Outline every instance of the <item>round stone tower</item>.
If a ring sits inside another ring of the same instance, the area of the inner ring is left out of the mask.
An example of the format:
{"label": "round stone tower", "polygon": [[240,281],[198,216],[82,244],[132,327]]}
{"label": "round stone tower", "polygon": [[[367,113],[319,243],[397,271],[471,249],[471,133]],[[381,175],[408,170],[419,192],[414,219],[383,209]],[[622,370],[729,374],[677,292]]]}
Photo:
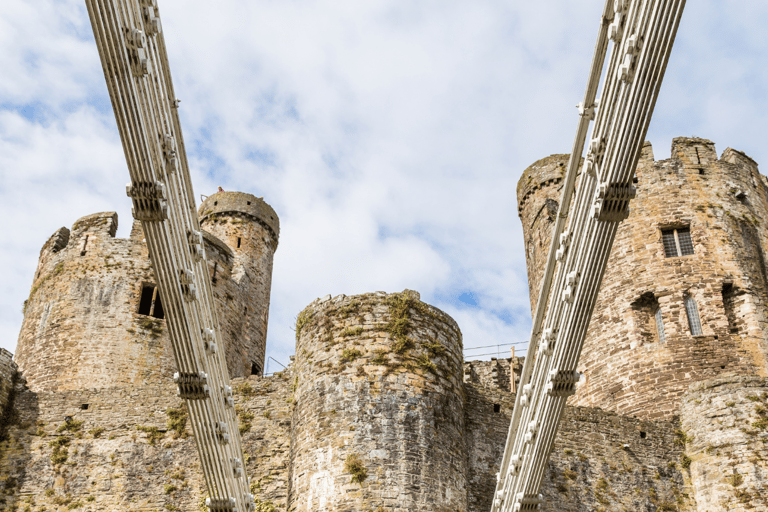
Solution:
{"label": "round stone tower", "polygon": [[448,315],[420,301],[418,293],[407,290],[399,294],[376,293],[349,297],[342,296],[315,301],[298,315],[297,326],[295,405],[292,428],[288,507],[291,512],[380,510],[385,511],[405,510],[466,512],[467,505],[462,374],[462,343],[459,328]]}
{"label": "round stone tower", "polygon": [[[33,391],[53,391],[153,384],[172,377],[175,370],[162,300],[156,285],[140,223],[135,222],[129,239],[116,239],[117,213],[107,212],[82,217],[69,229],[62,227],[43,245],[29,297],[24,306],[24,317],[14,360]],[[230,192],[212,196],[204,205],[227,197],[236,209],[242,197],[244,206],[257,205],[253,215],[233,213],[217,204],[219,216],[206,210],[203,222],[206,257],[213,277],[213,287],[230,376],[236,377],[262,373],[273,253],[277,242],[277,216],[264,202],[250,195]],[[262,211],[273,227],[265,228],[252,217]]]}
{"label": "round stone tower", "polygon": [[158,298],[146,245],[140,238],[116,239],[117,215],[114,211],[89,215],[77,220],[71,230],[61,227],[43,246],[29,296],[24,305],[24,317],[15,355],[15,359],[30,388],[36,391],[49,391],[136,385],[155,382],[173,374],[173,360],[161,302]]}
{"label": "round stone tower", "polygon": [[[620,225],[579,363],[584,376],[571,404],[593,406],[646,419],[668,418],[677,413],[681,397],[691,384],[722,375],[766,375],[768,347],[768,277],[764,255],[768,247],[768,188],[754,161],[740,152],[728,148],[718,160],[713,142],[696,138],[678,138],[673,141],[671,159],[655,162],[649,142],[644,146],[636,173],[637,198],[632,201],[630,217]],[[522,176],[517,192],[528,254],[529,287],[534,305],[551,238],[552,222],[546,218],[548,201],[559,201],[560,191],[555,171],[568,156],[557,155],[533,164]]]}
{"label": "round stone tower", "polygon": [[207,252],[214,293],[219,304],[219,320],[226,345],[227,363],[231,377],[263,374],[274,254],[277,247],[279,236],[279,219],[274,210],[262,199],[243,192],[217,192],[203,201],[199,209],[200,225],[204,231],[223,242],[227,250]]}

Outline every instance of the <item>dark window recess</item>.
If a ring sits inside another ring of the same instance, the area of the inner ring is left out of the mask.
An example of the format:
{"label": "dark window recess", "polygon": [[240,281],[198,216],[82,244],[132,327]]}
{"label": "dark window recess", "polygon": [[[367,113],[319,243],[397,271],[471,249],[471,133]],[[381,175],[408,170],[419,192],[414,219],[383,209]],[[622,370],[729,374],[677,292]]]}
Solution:
{"label": "dark window recess", "polygon": [[212,274],[212,283],[214,283],[214,285],[217,281],[217,269],[218,263],[216,262],[214,262],[214,266]]}
{"label": "dark window recess", "polygon": [[662,230],[662,241],[664,246],[665,256],[668,258],[690,255],[694,254],[691,236],[689,227]]}
{"label": "dark window recess", "polygon": [[640,437],[641,439],[645,439],[647,435],[646,432],[642,431],[640,433]]}
{"label": "dark window recess", "polygon": [[646,292],[630,304],[635,320],[636,329],[635,334],[644,344],[658,341],[665,342],[663,320],[660,307],[658,301],[652,292]]}
{"label": "dark window recess", "polygon": [[494,404],[493,407],[494,413],[499,413],[500,411],[500,404]]}
{"label": "dark window recess", "polygon": [[88,410],[89,406],[89,404],[82,404],[80,408],[82,409],[80,410]]}
{"label": "dark window recess", "polygon": [[142,315],[151,316],[160,319],[164,319],[164,312],[158,291],[156,287],[152,285],[144,285],[142,289],[138,313]]}
{"label": "dark window recess", "polygon": [[84,256],[86,253],[86,249],[88,241],[89,235],[86,235],[84,239],[80,254],[82,256]]}
{"label": "dark window recess", "polygon": [[237,240],[237,248],[240,248],[241,246],[241,237],[238,237]]}
{"label": "dark window recess", "polygon": [[247,201],[247,205],[251,205],[251,202],[249,201]]}
{"label": "dark window recess", "polygon": [[251,375],[255,375],[260,376],[261,374],[261,370],[258,364],[256,363],[252,363],[251,370]]}
{"label": "dark window recess", "polygon": [[216,201],[214,201],[214,206],[217,206],[218,202]]}
{"label": "dark window recess", "polygon": [[728,323],[729,333],[735,334],[739,332],[739,321],[737,312],[740,305],[744,302],[743,297],[738,288],[736,288],[730,283],[725,283],[722,288],[722,297],[724,310]]}

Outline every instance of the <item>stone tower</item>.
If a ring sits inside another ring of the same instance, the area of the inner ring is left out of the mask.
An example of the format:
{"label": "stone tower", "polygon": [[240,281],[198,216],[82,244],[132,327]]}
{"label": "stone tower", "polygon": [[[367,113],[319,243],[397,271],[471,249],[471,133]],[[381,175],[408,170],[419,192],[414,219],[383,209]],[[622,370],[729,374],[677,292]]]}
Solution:
{"label": "stone tower", "polygon": [[[767,375],[768,334],[768,277],[764,255],[768,247],[768,187],[755,162],[742,153],[728,148],[718,160],[713,142],[697,138],[675,138],[669,160],[655,161],[650,143],[644,146],[636,173],[637,198],[631,203],[631,215],[619,227],[579,364],[584,377],[571,403],[596,407],[647,419],[670,417],[678,412],[681,398],[692,384],[723,375]],[[518,205],[525,235],[532,308],[535,303],[549,248],[553,221],[560,195],[559,185],[568,155],[553,155],[534,164],[523,173],[518,188]]]}
{"label": "stone tower", "polygon": [[295,373],[295,407],[292,423],[288,507],[291,512],[385,510],[418,510],[463,512],[467,510],[467,465],[462,374],[462,341],[458,326],[448,315],[420,301],[417,293],[408,290],[399,294],[374,293],[350,297],[341,296],[315,301],[298,316]]}
{"label": "stone tower", "polygon": [[213,257],[208,259],[215,296],[219,305],[219,320],[222,332],[227,344],[227,362],[231,376],[262,375],[265,364],[265,351],[274,253],[278,245],[279,233],[279,219],[274,210],[262,199],[243,192],[217,192],[202,202],[199,209],[200,224],[203,231],[221,240],[230,251],[216,251]]}
{"label": "stone tower", "polygon": [[[140,223],[134,222],[130,238],[116,239],[117,213],[107,212],[90,215],[77,220],[71,229],[61,228],[43,245],[30,293],[24,307],[24,317],[18,341],[15,359],[30,388],[35,391],[57,391],[157,384],[171,376],[175,370],[162,300],[157,289]],[[229,230],[220,228],[224,221],[212,221],[209,213],[203,226],[206,256],[214,278],[214,289],[230,375],[234,377],[262,373],[271,277],[258,275],[252,269],[263,260],[265,272],[271,273],[273,252],[277,242],[277,234],[263,237],[259,246],[254,239],[257,229],[244,225],[234,228],[243,232],[241,247],[231,245],[205,230],[210,228],[223,237]],[[271,212],[273,226],[278,226],[277,216],[264,202],[248,194],[224,193],[228,197],[247,197],[265,211]],[[267,285],[266,294],[261,287]]]}

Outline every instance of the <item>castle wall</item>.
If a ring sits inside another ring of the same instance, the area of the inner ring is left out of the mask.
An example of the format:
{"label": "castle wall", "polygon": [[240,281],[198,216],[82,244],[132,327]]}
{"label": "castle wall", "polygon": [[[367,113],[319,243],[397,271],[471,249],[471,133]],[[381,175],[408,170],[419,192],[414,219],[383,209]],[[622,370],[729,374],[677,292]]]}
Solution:
{"label": "castle wall", "polygon": [[140,239],[116,239],[117,216],[113,211],[90,215],[77,220],[71,230],[62,227],[43,246],[25,311],[15,358],[31,389],[39,391],[84,389],[126,385],[144,385],[157,383],[172,375],[174,367],[164,320],[137,313],[143,285],[154,282],[146,246]]}
{"label": "castle wall", "polygon": [[[202,510],[207,494],[198,455],[182,401],[175,394],[175,386],[168,385],[38,393],[23,389],[16,398],[16,418],[8,439],[0,443],[0,510],[46,510],[119,511]],[[290,375],[286,373],[269,378],[233,379],[234,394],[246,456],[245,467],[251,479],[251,488],[263,510],[285,510],[290,439]]]}
{"label": "castle wall", "polygon": [[226,349],[228,368],[231,376],[244,376],[263,373],[274,253],[278,245],[279,233],[279,220],[273,209],[260,198],[242,192],[219,192],[208,197],[199,207],[200,227],[214,237],[206,236],[207,247],[214,243],[214,239],[223,242],[224,247],[208,252],[208,264],[218,308],[218,314]]}
{"label": "castle wall", "polygon": [[[645,418],[672,418],[688,385],[722,374],[765,375],[768,333],[765,306],[768,295],[764,258],[767,237],[768,191],[753,160],[729,148],[718,160],[713,143],[704,139],[678,138],[673,141],[671,160],[654,161],[651,145],[646,142],[636,173],[637,198],[632,201],[630,217],[620,225],[584,345],[578,369],[585,375],[570,404],[596,407]],[[548,251],[553,223],[531,220],[538,208],[554,194],[557,183],[549,178],[566,158],[559,155],[536,164],[524,174],[520,184],[543,182],[527,198],[518,191],[529,256],[529,284],[533,302],[546,258],[534,250],[539,244]],[[689,228],[694,254],[665,258],[661,230]],[[688,296],[697,304],[702,334],[692,336],[684,303]],[[655,315],[660,308],[665,338],[659,337]]]}
{"label": "castle wall", "polygon": [[[644,421],[593,408],[568,406],[565,411],[540,491],[546,497],[542,510],[557,512],[627,511],[694,510],[692,501],[684,496],[691,492],[686,486],[682,467],[683,447],[677,441],[677,423],[673,421]],[[465,412],[468,470],[468,512],[484,512],[490,510],[510,423],[515,396],[503,389],[467,381],[464,385],[466,399]]]}
{"label": "castle wall", "polygon": [[299,512],[376,510],[380,512],[414,510],[449,512],[467,511],[467,493],[462,380],[462,346],[460,330],[452,319],[440,311],[419,301],[416,292],[406,291],[400,294],[379,293],[315,301],[298,316],[296,362],[296,407],[293,418],[289,510]]}
{"label": "castle wall", "polygon": [[699,510],[726,510],[735,512],[758,511],[768,511],[768,379],[752,377],[736,377],[730,376],[696,384],[681,402],[682,439],[686,442],[686,453],[689,458],[693,492]]}

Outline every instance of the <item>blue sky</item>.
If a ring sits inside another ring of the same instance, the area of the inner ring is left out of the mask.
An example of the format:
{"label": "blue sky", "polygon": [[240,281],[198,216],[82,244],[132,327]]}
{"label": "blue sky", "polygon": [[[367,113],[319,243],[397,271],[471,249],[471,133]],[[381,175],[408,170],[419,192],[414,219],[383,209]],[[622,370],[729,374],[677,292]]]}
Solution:
{"label": "blue sky", "polygon": [[[265,197],[281,217],[281,240],[275,258],[267,354],[285,363],[293,352],[293,319],[316,296],[411,289],[458,320],[466,348],[524,341],[529,336],[530,316],[521,226],[516,211],[515,187],[522,170],[541,157],[570,150],[578,118],[574,105],[581,101],[603,4],[601,0],[475,1],[429,0],[312,1],[308,0],[223,0],[216,2],[158,0],[196,193],[208,194],[220,186]],[[0,212],[5,220],[0,255],[4,293],[0,298],[0,345],[13,352],[40,247],[56,229],[95,211],[117,210],[120,220],[119,236],[127,236],[131,224],[130,203],[123,190],[128,174],[83,0],[5,0],[0,18]],[[696,135],[714,140],[720,153],[730,145],[767,164],[768,38],[762,25],[768,17],[768,3],[760,1],[699,0],[688,3],[648,136],[657,159],[668,158],[672,137]]]}

